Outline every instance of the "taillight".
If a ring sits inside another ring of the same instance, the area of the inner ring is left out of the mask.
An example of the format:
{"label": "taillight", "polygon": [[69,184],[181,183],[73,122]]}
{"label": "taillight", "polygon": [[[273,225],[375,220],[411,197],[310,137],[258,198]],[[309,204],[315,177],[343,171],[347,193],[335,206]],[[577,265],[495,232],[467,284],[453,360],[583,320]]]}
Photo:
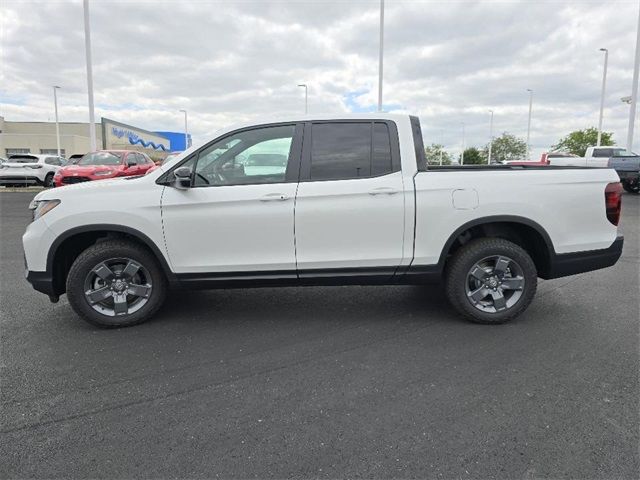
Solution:
{"label": "taillight", "polygon": [[621,201],[623,188],[620,182],[616,182],[614,183],[609,183],[605,189],[605,198],[606,214],[608,219],[612,224],[617,226],[619,222],[621,213]]}

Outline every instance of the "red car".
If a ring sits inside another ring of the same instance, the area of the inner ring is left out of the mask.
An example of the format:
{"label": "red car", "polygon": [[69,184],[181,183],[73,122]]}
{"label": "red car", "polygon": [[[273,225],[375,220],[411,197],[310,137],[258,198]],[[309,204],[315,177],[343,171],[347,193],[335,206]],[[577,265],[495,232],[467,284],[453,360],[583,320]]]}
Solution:
{"label": "red car", "polygon": [[54,177],[54,183],[56,187],[83,182],[97,180],[128,176],[136,176],[145,175],[149,169],[155,165],[153,161],[144,153],[135,151],[119,150],[104,150],[86,154],[75,164],[64,167],[58,170]]}

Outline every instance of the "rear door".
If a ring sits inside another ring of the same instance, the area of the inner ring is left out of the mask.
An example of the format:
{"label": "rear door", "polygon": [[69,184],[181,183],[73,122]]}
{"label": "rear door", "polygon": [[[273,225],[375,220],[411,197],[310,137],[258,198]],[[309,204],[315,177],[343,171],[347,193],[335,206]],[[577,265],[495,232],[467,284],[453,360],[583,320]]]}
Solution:
{"label": "rear door", "polygon": [[402,260],[404,225],[404,189],[400,163],[397,128],[393,121],[352,121],[309,122],[305,126],[303,161],[296,202],[295,218],[297,267],[300,278],[321,275],[323,270],[332,275],[342,272],[346,275],[372,274],[391,275]]}

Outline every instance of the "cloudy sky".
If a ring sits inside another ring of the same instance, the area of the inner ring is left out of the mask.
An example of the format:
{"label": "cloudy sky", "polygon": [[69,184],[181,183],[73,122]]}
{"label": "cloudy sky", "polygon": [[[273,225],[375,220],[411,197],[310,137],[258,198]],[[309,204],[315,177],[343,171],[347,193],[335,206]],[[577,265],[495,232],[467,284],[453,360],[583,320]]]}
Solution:
{"label": "cloudy sky", "polygon": [[[92,0],[91,13],[96,114],[152,130],[182,130],[182,107],[189,111],[190,129],[198,142],[222,126],[271,113],[283,115],[304,110],[304,92],[297,84],[308,83],[310,113],[374,111],[377,98],[379,0],[276,0],[272,1],[158,0]],[[625,143],[629,108],[619,98],[630,94],[638,12],[638,0],[503,1],[389,0],[385,2],[385,46],[384,109],[420,115],[426,142],[443,142],[454,154],[460,150],[462,121],[466,126],[467,146],[484,146],[489,136],[489,108],[495,111],[494,131],[526,136],[529,88],[535,90],[531,142],[536,155],[571,130],[597,125],[603,62],[602,46],[610,50],[604,126],[621,145]],[[0,114],[7,120],[53,120],[52,84],[60,85],[59,100],[61,121],[84,121],[88,120],[82,2],[78,0],[0,1]]]}

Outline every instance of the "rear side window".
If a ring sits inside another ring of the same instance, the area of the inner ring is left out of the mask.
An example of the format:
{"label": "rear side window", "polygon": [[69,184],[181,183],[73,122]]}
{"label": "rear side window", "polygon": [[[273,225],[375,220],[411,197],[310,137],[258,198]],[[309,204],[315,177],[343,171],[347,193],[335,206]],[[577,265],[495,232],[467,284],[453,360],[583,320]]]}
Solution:
{"label": "rear side window", "polygon": [[311,140],[310,181],[324,180],[356,179],[387,174],[393,171],[389,128],[385,123],[377,122],[332,122],[312,124]]}
{"label": "rear side window", "polygon": [[593,153],[594,158],[595,157],[609,157],[613,156],[613,149],[595,149]]}

